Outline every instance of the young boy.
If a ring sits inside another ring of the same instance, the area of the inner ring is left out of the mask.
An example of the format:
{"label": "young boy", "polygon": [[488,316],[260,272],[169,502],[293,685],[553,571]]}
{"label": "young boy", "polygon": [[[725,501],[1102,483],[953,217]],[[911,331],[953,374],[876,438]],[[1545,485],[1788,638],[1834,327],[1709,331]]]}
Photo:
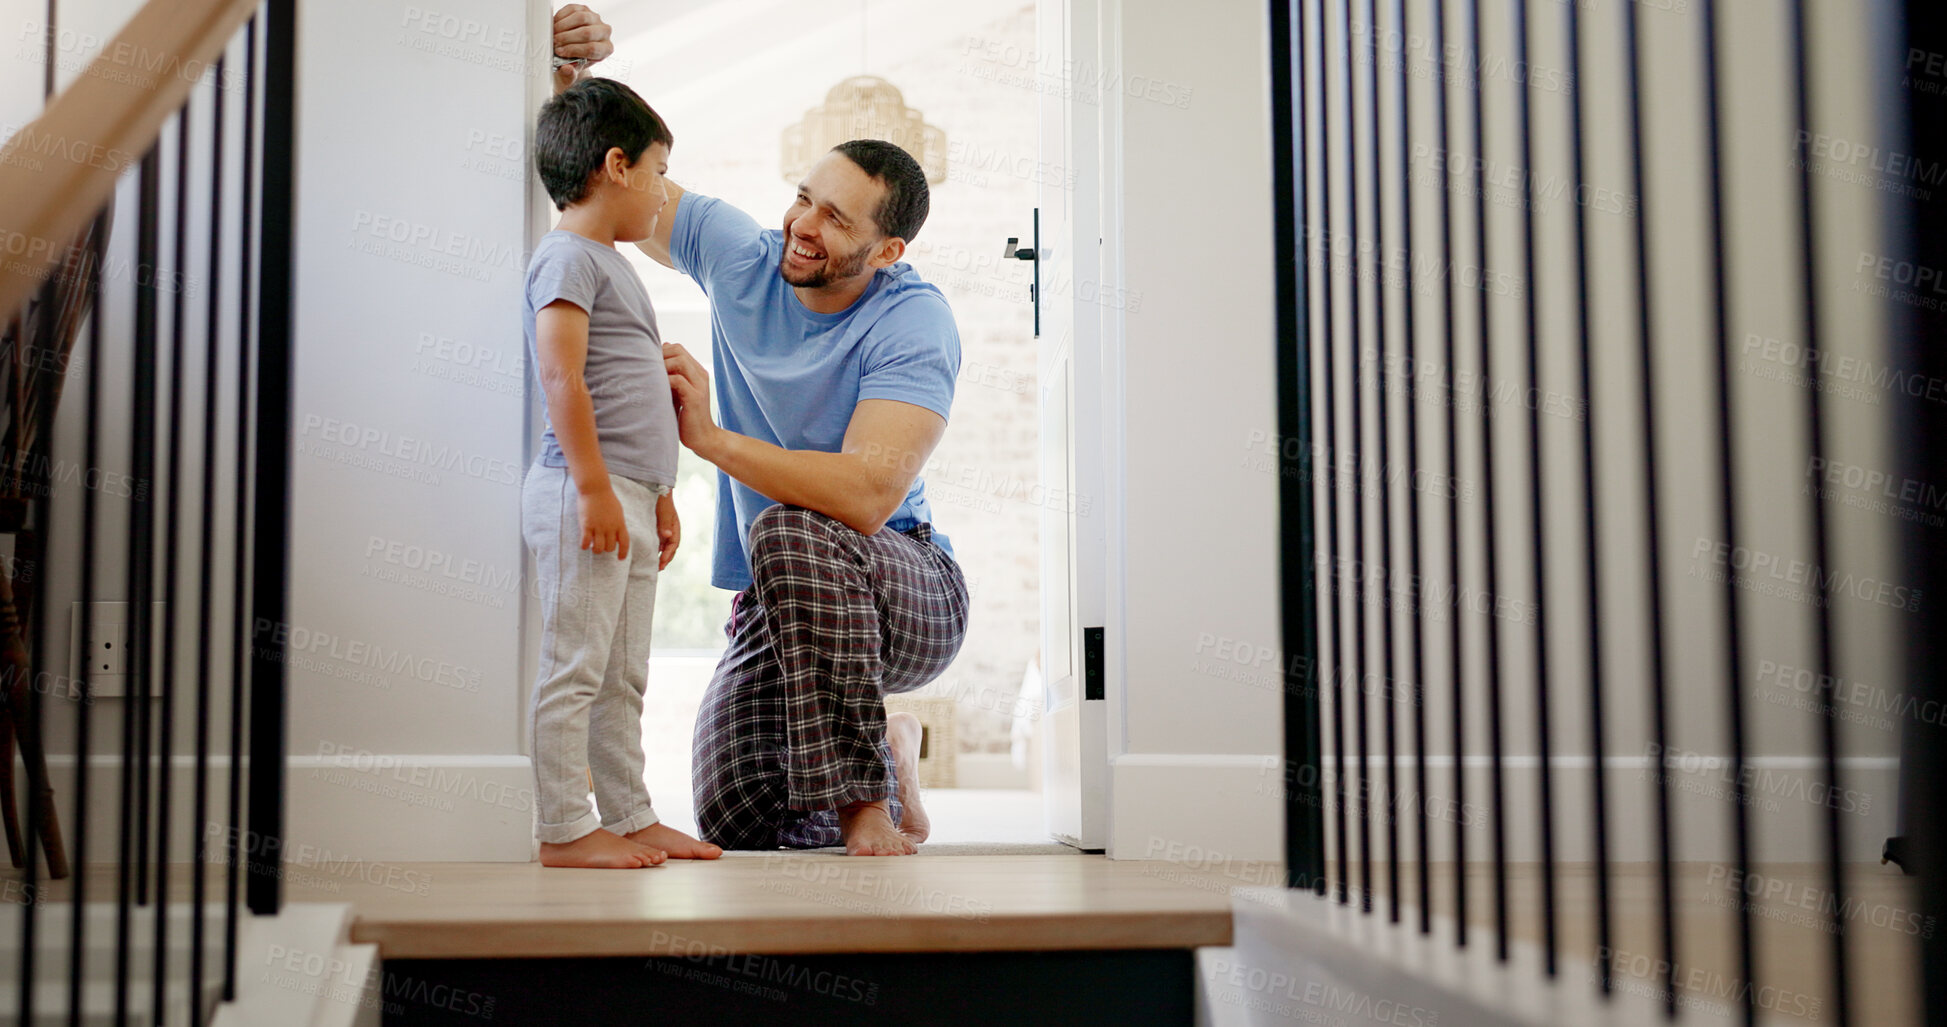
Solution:
{"label": "young boy", "polygon": [[[537,560],[544,635],[532,710],[540,859],[547,866],[630,868],[656,865],[668,858],[716,858],[722,851],[660,823],[645,786],[640,726],[657,574],[673,558],[681,533],[670,490],[676,480],[678,434],[654,311],[639,278],[614,245],[649,237],[668,198],[664,182],[672,136],[664,123],[627,85],[591,78],[552,98],[538,115],[535,167],[563,217],[534,250],[526,280],[525,333],[546,401],[549,429],[522,488],[522,531]],[[591,778],[600,815],[588,805],[587,786]]]}

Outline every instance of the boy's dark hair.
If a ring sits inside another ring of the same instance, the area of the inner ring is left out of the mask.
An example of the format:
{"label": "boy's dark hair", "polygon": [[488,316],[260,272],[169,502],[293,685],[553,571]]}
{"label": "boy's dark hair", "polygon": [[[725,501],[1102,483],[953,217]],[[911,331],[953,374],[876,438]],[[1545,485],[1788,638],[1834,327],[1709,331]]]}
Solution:
{"label": "boy's dark hair", "polygon": [[886,237],[912,241],[925,221],[929,211],[929,189],[925,174],[916,160],[904,149],[892,143],[874,139],[858,139],[838,144],[833,151],[843,154],[867,174],[885,185],[888,193],[873,216],[876,224]]}
{"label": "boy's dark hair", "polygon": [[536,170],[558,210],[585,199],[592,176],[601,168],[609,148],[622,148],[632,166],[655,142],[673,147],[673,136],[663,120],[627,85],[606,78],[589,78],[548,100],[539,113],[534,145]]}

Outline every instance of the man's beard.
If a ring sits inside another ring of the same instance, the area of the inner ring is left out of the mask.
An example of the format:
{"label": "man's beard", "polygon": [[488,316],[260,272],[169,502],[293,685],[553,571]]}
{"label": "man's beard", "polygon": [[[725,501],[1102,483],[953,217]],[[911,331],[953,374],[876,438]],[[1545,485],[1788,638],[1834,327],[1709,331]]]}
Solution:
{"label": "man's beard", "polygon": [[779,271],[782,278],[791,286],[803,288],[821,288],[836,282],[859,274],[865,267],[867,246],[862,246],[854,252],[842,258],[828,252],[827,257],[816,270],[795,279],[787,263],[791,240],[787,235],[784,250],[780,256]]}

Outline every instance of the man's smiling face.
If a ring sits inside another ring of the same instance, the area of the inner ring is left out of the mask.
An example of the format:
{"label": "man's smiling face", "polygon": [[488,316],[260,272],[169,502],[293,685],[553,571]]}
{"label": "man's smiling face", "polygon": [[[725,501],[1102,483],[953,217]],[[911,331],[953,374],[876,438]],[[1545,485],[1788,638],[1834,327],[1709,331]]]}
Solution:
{"label": "man's smiling face", "polygon": [[800,288],[820,288],[868,273],[869,254],[884,241],[874,216],[885,198],[886,186],[865,173],[851,159],[840,153],[827,153],[804,177],[793,205],[786,212],[783,223],[784,245],[779,270],[785,282]]}

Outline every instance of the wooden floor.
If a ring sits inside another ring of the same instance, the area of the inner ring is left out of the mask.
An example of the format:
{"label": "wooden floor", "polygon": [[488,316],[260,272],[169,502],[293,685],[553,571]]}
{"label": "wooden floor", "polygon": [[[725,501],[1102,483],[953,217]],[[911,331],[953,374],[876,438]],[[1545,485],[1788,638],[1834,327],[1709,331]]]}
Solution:
{"label": "wooden floor", "polygon": [[780,852],[731,856],[715,862],[672,861],[660,867],[634,871],[563,870],[531,864],[395,864],[346,873],[314,867],[288,881],[289,900],[350,902],[355,912],[354,941],[376,942],[387,959],[528,956],[640,956],[693,954],[717,950],[752,954],[1173,949],[1231,943],[1230,889],[1280,880],[1272,864],[1231,865],[1227,872],[1082,855],[937,856],[870,860],[835,855]]}
{"label": "wooden floor", "polygon": [[[1079,855],[943,855],[874,860],[782,851],[633,871],[562,870],[507,863],[330,863],[285,868],[288,900],[350,903],[354,910],[354,940],[377,943],[386,959],[784,954],[1166,950],[1231,943],[1231,889],[1282,883],[1278,865],[1257,863],[1200,867]],[[1889,867],[1848,867],[1844,935],[1848,950],[1854,1024],[1916,1024],[1917,936],[1939,928],[1918,918],[1911,881]],[[1750,903],[1757,946],[1757,977],[1786,1021],[1823,1022],[1835,1018],[1829,935],[1821,922],[1823,870],[1810,864],[1758,867],[1764,883]],[[1707,863],[1675,867],[1677,978],[1684,1004],[1732,1008],[1741,977],[1735,940],[1736,885]],[[1641,990],[1661,983],[1651,964],[1662,952],[1654,866],[1622,863],[1611,868],[1612,947],[1619,987]],[[1591,987],[1596,978],[1595,879],[1586,865],[1562,865],[1557,876],[1559,970],[1563,986]],[[1539,875],[1532,865],[1511,865],[1508,894],[1510,936],[1527,944],[1541,942]],[[1469,866],[1469,923],[1490,931],[1495,921],[1490,867]],[[1452,917],[1453,868],[1434,866],[1430,879],[1435,910]],[[114,898],[110,868],[90,868],[90,901]],[[1411,866],[1403,866],[1401,895],[1410,907],[1418,890]],[[188,867],[173,867],[172,901],[186,897]],[[67,898],[67,882],[40,882],[42,901]],[[1373,884],[1383,896],[1388,883],[1382,866]],[[21,875],[0,867],[0,882]]]}

